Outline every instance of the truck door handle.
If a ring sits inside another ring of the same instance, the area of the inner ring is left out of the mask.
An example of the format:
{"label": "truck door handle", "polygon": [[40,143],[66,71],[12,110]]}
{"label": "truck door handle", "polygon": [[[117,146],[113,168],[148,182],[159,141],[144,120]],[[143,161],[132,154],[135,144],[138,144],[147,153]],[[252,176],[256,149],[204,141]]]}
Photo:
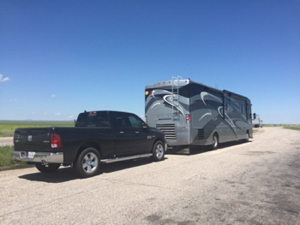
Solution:
{"label": "truck door handle", "polygon": [[139,134],[139,131],[135,131],[135,134]]}
{"label": "truck door handle", "polygon": [[124,134],[124,131],[120,131],[120,134]]}

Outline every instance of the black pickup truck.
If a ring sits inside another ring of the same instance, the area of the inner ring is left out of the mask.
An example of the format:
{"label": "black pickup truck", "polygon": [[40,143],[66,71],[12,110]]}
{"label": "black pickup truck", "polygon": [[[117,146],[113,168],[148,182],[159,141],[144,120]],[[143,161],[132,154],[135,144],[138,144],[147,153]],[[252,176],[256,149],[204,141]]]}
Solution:
{"label": "black pickup truck", "polygon": [[10,152],[15,161],[24,161],[35,165],[38,170],[45,173],[55,172],[61,165],[67,166],[71,165],[76,171],[79,176],[84,178],[93,176],[99,173],[100,163],[109,163],[145,157],[151,157],[155,161],[163,160],[166,148],[164,133],[154,128],[149,127],[145,122],[136,115],[131,113],[112,111],[92,111],[80,113],[74,127],[28,128],[16,129],[14,135],[14,151]]}

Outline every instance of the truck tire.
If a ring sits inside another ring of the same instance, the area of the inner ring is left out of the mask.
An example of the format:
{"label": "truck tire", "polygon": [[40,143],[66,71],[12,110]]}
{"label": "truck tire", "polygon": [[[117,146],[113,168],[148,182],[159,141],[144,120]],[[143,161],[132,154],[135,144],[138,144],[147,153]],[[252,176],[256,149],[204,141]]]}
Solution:
{"label": "truck tire", "polygon": [[219,141],[218,136],[216,133],[213,135],[213,140],[212,149],[214,150],[218,149],[219,145]]}
{"label": "truck tire", "polygon": [[99,173],[100,165],[100,157],[99,153],[95,148],[89,147],[82,151],[78,157],[77,161],[75,165],[75,169],[79,177],[83,178],[91,177]]}
{"label": "truck tire", "polygon": [[152,152],[153,154],[152,159],[155,161],[160,161],[164,159],[165,151],[164,143],[161,141],[157,141],[153,146]]}
{"label": "truck tire", "polygon": [[57,171],[61,164],[53,163],[48,164],[44,165],[41,163],[35,163],[36,168],[41,172],[44,173],[55,173],[53,172]]}

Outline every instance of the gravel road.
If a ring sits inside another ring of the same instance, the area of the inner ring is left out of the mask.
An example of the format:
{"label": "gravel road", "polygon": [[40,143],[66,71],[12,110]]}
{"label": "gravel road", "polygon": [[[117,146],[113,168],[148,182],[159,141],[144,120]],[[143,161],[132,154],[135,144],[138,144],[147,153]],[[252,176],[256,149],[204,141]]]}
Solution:
{"label": "gravel road", "polygon": [[227,145],[216,151],[206,151],[188,156],[182,155],[168,154],[164,161],[156,163],[146,159],[103,165],[102,174],[88,179],[77,179],[70,168],[62,168],[57,173],[49,175],[38,173],[36,169],[32,168],[0,172],[0,201],[2,206],[0,210],[0,224],[132,224],[176,224],[180,225],[211,224],[284,224],[300,225],[300,132],[278,128],[262,128],[249,143]]}

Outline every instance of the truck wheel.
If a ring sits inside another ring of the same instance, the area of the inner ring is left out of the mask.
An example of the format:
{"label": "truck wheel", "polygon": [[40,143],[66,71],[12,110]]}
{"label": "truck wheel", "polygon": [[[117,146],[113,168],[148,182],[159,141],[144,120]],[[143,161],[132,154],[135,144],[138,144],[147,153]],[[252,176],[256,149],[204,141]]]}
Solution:
{"label": "truck wheel", "polygon": [[99,173],[100,163],[100,159],[99,152],[94,148],[88,147],[90,148],[87,148],[83,151],[80,154],[76,163],[75,168],[78,175],[83,178],[91,177]]}
{"label": "truck wheel", "polygon": [[157,141],[153,146],[153,147],[152,151],[153,155],[152,157],[154,161],[160,161],[164,159],[165,151],[164,147],[164,143],[161,141]]}
{"label": "truck wheel", "polygon": [[44,165],[41,163],[36,163],[35,165],[38,170],[43,173],[52,173],[56,171],[57,171],[61,164],[53,163]]}
{"label": "truck wheel", "polygon": [[213,135],[213,140],[212,149],[214,150],[218,149],[219,145],[218,135],[216,134]]}

